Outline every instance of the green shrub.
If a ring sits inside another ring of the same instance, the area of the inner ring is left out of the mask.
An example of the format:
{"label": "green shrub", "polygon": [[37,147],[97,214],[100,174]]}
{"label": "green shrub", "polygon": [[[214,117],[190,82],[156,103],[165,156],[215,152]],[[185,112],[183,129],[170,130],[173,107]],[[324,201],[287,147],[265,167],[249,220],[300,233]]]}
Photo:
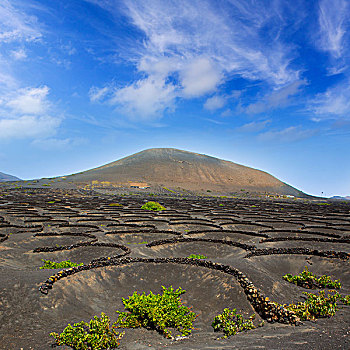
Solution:
{"label": "green shrub", "polygon": [[193,328],[193,321],[198,317],[191,309],[183,304],[179,296],[186,292],[180,287],[175,291],[171,285],[168,289],[163,286],[163,294],[153,294],[151,291],[147,296],[145,293],[139,294],[136,292],[127,299],[123,299],[123,303],[127,311],[123,312],[117,311],[118,315],[117,323],[120,328],[134,328],[143,327],[156,330],[168,338],[172,338],[172,332],[167,328],[172,328],[178,330],[181,334],[185,336],[190,334]]}
{"label": "green shrub", "polygon": [[109,317],[102,313],[101,312],[101,317],[96,316],[87,323],[82,321],[73,325],[68,324],[61,334],[53,332],[49,334],[56,339],[56,345],[66,345],[71,347],[75,350],[93,350],[112,349],[119,346],[119,340],[123,337],[124,333],[118,333],[115,329],[116,327],[114,323],[111,327]]}
{"label": "green shrub", "polygon": [[206,259],[209,257],[199,254],[192,254],[190,255],[186,258],[193,259]]}
{"label": "green shrub", "polygon": [[152,201],[150,201],[146,203],[140,208],[143,209],[153,211],[160,211],[165,210],[167,209],[160,204],[160,203]]}
{"label": "green shrub", "polygon": [[109,206],[123,207],[123,205],[118,203],[110,203]]}
{"label": "green shrub", "polygon": [[77,266],[81,266],[84,264],[82,263],[79,264],[71,262],[70,260],[58,262],[51,261],[49,260],[42,259],[40,260],[44,262],[44,265],[39,269],[51,269],[68,268]]}
{"label": "green shrub", "polygon": [[302,293],[307,296],[306,300],[303,302],[298,302],[297,304],[291,303],[293,304],[283,305],[287,309],[294,312],[301,320],[314,320],[318,318],[330,317],[334,315],[339,308],[337,304],[338,300],[343,303],[347,304],[349,300],[349,296],[342,297],[337,291],[331,289],[326,296],[325,291],[320,291],[319,295],[306,292]]}
{"label": "green shrub", "polygon": [[295,275],[287,274],[283,276],[283,279],[289,282],[305,288],[309,288],[309,289],[317,287],[318,288],[332,288],[339,289],[341,288],[341,284],[339,280],[332,280],[330,276],[324,275],[318,277],[311,272],[310,272],[306,266],[303,271],[299,275]]}
{"label": "green shrub", "polygon": [[[224,339],[239,332],[248,330],[256,328],[253,322],[255,315],[250,316],[248,319],[244,319],[244,317],[240,314],[238,314],[236,309],[230,310],[229,308],[225,308],[222,314],[216,315],[212,323],[212,328],[213,326],[215,332],[222,331],[224,334]],[[262,323],[260,326],[264,325]]]}

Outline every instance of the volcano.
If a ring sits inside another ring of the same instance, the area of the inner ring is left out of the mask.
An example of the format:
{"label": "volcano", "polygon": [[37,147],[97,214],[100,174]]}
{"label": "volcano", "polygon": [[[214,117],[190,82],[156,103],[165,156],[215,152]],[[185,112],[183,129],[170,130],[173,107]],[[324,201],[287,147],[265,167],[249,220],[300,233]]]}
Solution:
{"label": "volcano", "polygon": [[78,183],[87,183],[95,181],[123,185],[129,185],[133,183],[140,183],[149,186],[165,186],[171,188],[180,188],[190,190],[200,190],[228,192],[232,192],[241,190],[261,193],[265,192],[297,196],[304,196],[303,192],[279,180],[266,172],[217,158],[201,154],[170,148],[155,148],[142,151],[105,165],[67,177],[71,181]]}
{"label": "volcano", "polygon": [[0,182],[11,181],[16,181],[20,180],[20,179],[14,176],[0,172]]}

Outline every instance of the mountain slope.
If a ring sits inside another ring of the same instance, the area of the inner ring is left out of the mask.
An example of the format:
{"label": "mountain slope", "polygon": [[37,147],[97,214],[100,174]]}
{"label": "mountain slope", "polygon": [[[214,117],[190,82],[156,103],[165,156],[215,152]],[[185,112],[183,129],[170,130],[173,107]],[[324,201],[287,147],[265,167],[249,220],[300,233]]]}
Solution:
{"label": "mountain slope", "polygon": [[0,182],[11,181],[15,181],[20,180],[20,179],[14,176],[0,172]]}
{"label": "mountain slope", "polygon": [[203,189],[207,190],[236,191],[241,189],[259,192],[273,192],[298,196],[302,195],[302,192],[282,182],[268,173],[231,162],[200,154],[169,148],[155,148],[146,150],[140,152],[103,166],[80,173],[69,176],[69,180],[75,182],[108,181],[113,183],[126,185],[131,182],[145,182],[152,186],[155,185],[186,188],[184,189],[198,190]]}

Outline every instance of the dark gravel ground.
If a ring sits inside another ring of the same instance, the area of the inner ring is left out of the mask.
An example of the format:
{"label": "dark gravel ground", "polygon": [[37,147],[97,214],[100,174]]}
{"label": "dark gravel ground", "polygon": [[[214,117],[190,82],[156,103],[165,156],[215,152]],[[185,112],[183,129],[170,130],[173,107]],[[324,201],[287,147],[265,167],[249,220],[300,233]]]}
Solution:
{"label": "dark gravel ground", "polygon": [[[127,329],[119,349],[141,350],[147,349],[350,349],[350,307],[344,306],[334,317],[294,326],[287,324],[265,322],[265,326],[223,340],[221,333],[214,333],[211,326],[214,316],[222,312],[225,307],[236,308],[246,316],[256,313],[257,323],[263,316],[248,299],[242,284],[236,276],[217,269],[176,262],[171,258],[185,258],[191,254],[202,254],[208,257],[207,261],[227,266],[244,274],[262,294],[279,303],[301,302],[304,289],[283,280],[281,276],[287,273],[298,274],[306,266],[317,275],[326,274],[342,281],[342,294],[350,294],[349,244],[350,232],[350,203],[303,200],[244,198],[148,196],[144,195],[115,196],[66,188],[17,188],[2,184],[0,193],[0,350],[52,349],[53,339],[48,334],[53,331],[61,332],[68,323],[90,320],[93,316],[105,312],[114,322],[117,310],[122,310],[122,300],[135,292],[161,292],[161,286],[181,287],[187,291],[182,299],[200,315],[195,322],[195,329],[189,338],[174,341],[164,338],[155,331],[143,329]],[[44,294],[38,290],[50,275],[56,274],[60,270],[40,270],[43,258],[55,261],[69,260],[93,267],[60,279]],[[139,209],[146,200],[156,200],[168,209],[162,212],[150,212]],[[110,266],[99,266],[93,260],[103,262],[105,257],[112,257]],[[148,258],[156,258],[161,260],[149,263]],[[135,261],[129,258],[143,258]]]}

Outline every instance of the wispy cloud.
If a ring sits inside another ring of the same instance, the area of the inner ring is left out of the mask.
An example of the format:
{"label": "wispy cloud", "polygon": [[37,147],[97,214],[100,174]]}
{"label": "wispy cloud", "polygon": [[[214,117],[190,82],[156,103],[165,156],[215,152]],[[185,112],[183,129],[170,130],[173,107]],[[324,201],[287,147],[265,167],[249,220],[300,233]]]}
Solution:
{"label": "wispy cloud", "polygon": [[329,89],[324,93],[319,94],[314,97],[309,103],[308,110],[314,114],[320,119],[334,119],[341,118],[350,119],[350,80],[347,80]]}
{"label": "wispy cloud", "polygon": [[292,97],[300,93],[302,87],[306,85],[306,82],[303,80],[298,80],[280,89],[274,91],[260,98],[258,102],[253,103],[241,109],[243,112],[250,114],[257,114],[265,112],[274,109],[284,107],[292,103]]}
{"label": "wispy cloud", "polygon": [[2,0],[0,3],[0,42],[8,42],[6,43],[17,41],[32,41],[40,39],[42,36],[37,20],[34,16],[30,16],[16,8],[12,5],[10,1],[6,0]]}
{"label": "wispy cloud", "polygon": [[97,87],[91,87],[89,91],[89,97],[91,102],[96,102],[100,101],[110,92],[110,88],[108,87],[99,88]]}
{"label": "wispy cloud", "polygon": [[27,58],[27,54],[25,50],[23,48],[19,48],[21,49],[13,50],[11,52],[11,56],[16,60],[23,60]]}
{"label": "wispy cloud", "polygon": [[297,141],[311,137],[316,134],[319,130],[310,130],[302,129],[302,127],[298,126],[293,126],[280,130],[273,130],[262,133],[258,135],[258,140],[263,141],[286,142],[293,142]]}
{"label": "wispy cloud", "polygon": [[[251,0],[243,2],[237,0],[223,1],[219,4],[204,0],[184,1],[166,1],[150,0],[146,2],[138,0],[125,0],[122,7],[118,1],[108,0],[101,1],[89,0],[114,14],[123,10],[133,23],[144,35],[144,42],[138,44],[137,50],[129,50],[134,54],[129,57],[143,77],[128,86],[120,88],[113,101],[127,110],[132,110],[144,119],[146,115],[152,119],[152,113],[159,115],[179,98],[187,98],[201,97],[217,91],[222,83],[233,77],[265,82],[273,88],[291,84],[299,79],[300,72],[289,65],[295,56],[292,45],[284,43],[280,32],[286,27],[292,27],[297,21],[290,20],[290,9],[285,13],[282,1],[275,1],[268,4]],[[144,109],[139,102],[139,97],[144,95],[144,89],[146,85],[158,94],[150,94]],[[299,11],[296,15],[301,16]]]}
{"label": "wispy cloud", "polygon": [[245,124],[240,127],[236,128],[236,131],[246,133],[253,133],[258,132],[264,129],[267,125],[267,124],[271,123],[271,120],[267,120],[263,121],[259,121],[261,122],[255,121]]}
{"label": "wispy cloud", "polygon": [[350,23],[349,14],[349,2],[346,0],[321,0],[319,4],[319,20],[320,32],[319,45],[322,50],[329,51],[334,57],[338,58],[342,55],[345,45],[349,46],[349,43],[345,43],[345,38],[348,37],[347,32]]}
{"label": "wispy cloud", "polygon": [[82,138],[74,138],[76,139],[69,138],[65,138],[61,139],[57,138],[39,138],[31,142],[32,145],[39,148],[50,152],[53,150],[61,150],[70,149],[70,148],[79,146],[87,142],[86,141],[86,140]]}

